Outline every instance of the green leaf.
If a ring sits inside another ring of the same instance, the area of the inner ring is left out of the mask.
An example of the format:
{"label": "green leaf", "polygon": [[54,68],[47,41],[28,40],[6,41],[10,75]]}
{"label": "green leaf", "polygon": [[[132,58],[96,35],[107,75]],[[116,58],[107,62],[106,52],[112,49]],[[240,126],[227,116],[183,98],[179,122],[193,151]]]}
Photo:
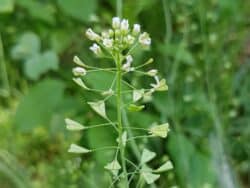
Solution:
{"label": "green leaf", "polygon": [[128,110],[132,112],[137,112],[142,110],[143,108],[144,110],[145,105],[141,105],[139,106],[134,104],[130,104],[128,107]]}
{"label": "green leaf", "polygon": [[189,185],[189,187],[203,187],[205,181],[208,184],[212,185],[212,187],[216,187],[215,182],[214,172],[213,165],[210,157],[197,150],[199,149],[193,144],[189,138],[186,138],[186,136],[179,133],[180,134],[176,133],[169,137],[168,147],[166,147],[170,150],[175,166],[175,170],[178,175],[180,178],[180,186],[182,187],[186,187],[184,186]]}
{"label": "green leaf", "polygon": [[22,0],[20,1],[16,1],[17,4],[22,7],[25,8],[32,18],[38,19],[46,22],[50,24],[53,24],[55,21],[55,17],[54,15],[56,11],[55,7],[52,4],[48,3],[41,2],[32,0]]}
{"label": "green leaf", "polygon": [[29,32],[25,32],[27,33],[22,34],[19,39],[18,39],[16,44],[11,50],[11,55],[13,59],[20,60],[24,60],[29,58],[34,55],[38,54],[40,50],[41,44],[40,38],[35,33]]}
{"label": "green leaf", "polygon": [[117,176],[119,171],[121,168],[121,167],[118,161],[116,159],[106,165],[104,168],[110,171],[111,171],[111,173],[115,176]]}
{"label": "green leaf", "polygon": [[135,102],[139,100],[143,97],[144,91],[144,89],[139,89],[141,90],[133,90],[133,102]]}
{"label": "green leaf", "polygon": [[30,89],[27,95],[22,98],[17,108],[15,118],[15,123],[20,130],[25,131],[29,131],[37,126],[49,126],[49,123],[53,115],[56,111],[58,106],[61,104],[63,97],[64,86],[63,82],[56,80],[44,80],[39,83]]}
{"label": "green leaf", "polygon": [[74,18],[84,22],[89,21],[91,15],[94,14],[95,11],[97,7],[97,1],[95,0],[90,0],[92,1],[86,0],[74,0],[70,1],[64,0],[57,0],[59,7],[67,14],[73,17]]}
{"label": "green leaf", "polygon": [[25,73],[28,77],[29,78],[33,80],[37,80],[41,75],[49,71],[50,70],[57,70],[58,68],[58,58],[54,51],[48,51],[43,54],[37,54],[31,58],[26,61],[24,69]]}
{"label": "green leaf", "polygon": [[71,144],[69,149],[68,150],[69,153],[76,153],[80,154],[87,153],[91,152],[91,150],[85,148],[77,145],[75,144]]}
{"label": "green leaf", "polygon": [[153,159],[156,155],[156,153],[149,150],[145,148],[143,151],[141,158],[141,164],[147,163],[148,162]]}
{"label": "green leaf", "polygon": [[67,129],[71,131],[79,131],[85,129],[85,126],[84,126],[78,122],[75,121],[68,118],[65,119],[66,127]]}
{"label": "green leaf", "polygon": [[105,105],[104,101],[99,101],[95,102],[88,102],[88,103],[93,110],[98,114],[104,118],[107,119],[105,107]]}
{"label": "green leaf", "polygon": [[153,171],[155,172],[158,173],[160,173],[173,169],[173,165],[171,161],[168,161],[166,162],[157,169]]}
{"label": "green leaf", "polygon": [[0,13],[9,13],[13,12],[14,8],[14,1],[12,0],[1,0],[0,5]]}
{"label": "green leaf", "polygon": [[153,126],[154,127],[150,128],[149,133],[153,135],[154,136],[158,136],[164,138],[166,138],[168,134],[169,130],[170,132],[169,125],[168,123],[164,123],[164,124]]}

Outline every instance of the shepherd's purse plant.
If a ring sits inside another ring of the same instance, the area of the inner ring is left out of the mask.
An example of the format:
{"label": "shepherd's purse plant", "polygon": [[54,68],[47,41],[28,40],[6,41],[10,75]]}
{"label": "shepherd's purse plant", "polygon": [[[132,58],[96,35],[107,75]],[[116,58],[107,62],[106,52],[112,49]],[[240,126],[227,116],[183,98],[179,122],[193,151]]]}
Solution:
{"label": "shepherd's purse plant", "polygon": [[[72,143],[67,151],[71,153],[84,154],[99,150],[112,149],[115,151],[115,155],[104,168],[109,171],[112,177],[112,182],[109,187],[143,187],[145,183],[149,185],[155,183],[156,180],[160,178],[160,173],[167,171],[173,168],[172,162],[168,160],[154,170],[148,166],[148,162],[156,157],[156,153],[146,148],[142,149],[140,157],[137,162],[133,162],[128,157],[127,150],[131,142],[140,151],[135,139],[158,137],[163,139],[167,137],[169,130],[169,123],[148,125],[149,128],[144,128],[133,126],[124,125],[124,116],[127,111],[136,112],[143,110],[145,106],[145,102],[152,98],[154,92],[163,92],[167,91],[168,87],[165,79],[161,79],[158,75],[158,69],[153,69],[145,71],[140,70],[153,62],[152,58],[137,66],[133,66],[133,53],[136,48],[149,49],[151,44],[151,39],[148,33],[142,32],[140,24],[134,24],[131,29],[128,20],[115,17],[112,20],[112,28],[104,31],[98,34],[91,29],[87,29],[86,34],[87,38],[94,42],[90,49],[98,58],[107,58],[112,60],[114,66],[107,68],[102,68],[91,66],[83,62],[79,57],[75,56],[73,60],[76,66],[73,70],[73,81],[83,89],[100,94],[100,99],[93,101],[87,102],[91,109],[106,121],[101,124],[85,126],[80,123],[69,118],[65,118],[66,128],[70,131],[84,131],[89,129],[107,126],[112,126],[117,135],[117,145],[113,146],[104,146],[101,148],[93,148],[89,149]],[[84,78],[88,73],[93,72],[103,71],[115,74],[111,85],[107,90],[93,89],[87,86],[88,85],[84,82]],[[152,78],[152,82],[148,88],[137,88],[125,77],[130,77],[137,73],[141,76],[147,76]],[[106,103],[111,97],[115,98],[116,104],[116,116],[115,120],[111,120],[106,112]],[[124,95],[130,95],[132,100],[125,104]],[[146,134],[133,136],[133,131],[142,131]]]}

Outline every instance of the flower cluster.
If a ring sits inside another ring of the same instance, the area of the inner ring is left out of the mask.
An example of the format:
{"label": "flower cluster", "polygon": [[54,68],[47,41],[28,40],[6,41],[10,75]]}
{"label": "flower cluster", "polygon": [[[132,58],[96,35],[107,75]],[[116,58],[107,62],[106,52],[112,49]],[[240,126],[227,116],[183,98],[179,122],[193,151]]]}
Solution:
{"label": "flower cluster", "polygon": [[103,50],[111,52],[112,56],[115,52],[120,52],[124,50],[129,49],[133,46],[135,46],[139,44],[143,47],[149,47],[151,44],[151,38],[150,38],[148,33],[145,32],[141,33],[141,26],[138,24],[134,24],[132,28],[131,29],[128,20],[124,19],[120,19],[119,17],[114,17],[112,20],[112,28],[108,29],[109,30],[104,31],[100,34],[95,33],[91,28],[87,29],[86,34],[87,38],[91,39],[90,40],[95,42],[90,48],[90,50],[94,52],[95,54],[100,56],[103,55]]}

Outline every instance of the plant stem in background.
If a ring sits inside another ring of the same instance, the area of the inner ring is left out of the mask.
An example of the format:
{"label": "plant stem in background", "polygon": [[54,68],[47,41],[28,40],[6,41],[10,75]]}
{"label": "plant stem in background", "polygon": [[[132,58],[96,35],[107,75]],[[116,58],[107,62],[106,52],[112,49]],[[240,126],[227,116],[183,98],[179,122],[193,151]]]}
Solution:
{"label": "plant stem in background", "polygon": [[117,15],[118,17],[122,17],[122,7],[123,3],[122,0],[116,0],[116,9]]}
{"label": "plant stem in background", "polygon": [[3,43],[2,45],[1,33],[0,36],[0,72],[1,77],[3,85],[3,89],[0,88],[0,95],[7,96],[9,96],[10,92],[10,90],[8,76],[5,63],[4,58]]}

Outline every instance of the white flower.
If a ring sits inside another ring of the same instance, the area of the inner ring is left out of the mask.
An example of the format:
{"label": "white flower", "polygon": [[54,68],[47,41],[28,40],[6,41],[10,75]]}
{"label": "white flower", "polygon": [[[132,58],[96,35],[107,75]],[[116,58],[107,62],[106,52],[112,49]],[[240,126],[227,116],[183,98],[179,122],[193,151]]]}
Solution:
{"label": "white flower", "polygon": [[126,62],[122,67],[123,70],[127,72],[132,71],[134,70],[132,66],[131,68],[131,64],[133,60],[133,59],[131,55],[127,55],[129,56],[126,56]]}
{"label": "white flower", "polygon": [[159,80],[158,76],[153,77],[155,78],[156,82],[156,84],[150,84],[153,88],[150,90],[155,91],[164,91],[168,90],[168,87],[166,83],[166,80],[164,79]]}
{"label": "white flower", "polygon": [[90,47],[90,50],[94,52],[96,55],[100,55],[101,54],[101,50],[100,46],[95,43]]}
{"label": "white flower", "polygon": [[135,35],[139,34],[141,29],[141,26],[138,24],[134,24],[132,33]]}
{"label": "white flower", "polygon": [[127,72],[131,71],[131,63],[126,63],[122,66],[122,70],[126,71]]}
{"label": "white flower", "polygon": [[104,38],[103,41],[103,45],[108,48],[111,48],[113,45],[113,39]]}
{"label": "white flower", "polygon": [[121,21],[121,27],[120,25],[121,31],[126,32],[129,30],[129,25],[128,20],[124,19]]}
{"label": "white flower", "polygon": [[119,29],[120,25],[120,18],[118,17],[113,17],[112,20],[112,27],[115,29]]}
{"label": "white flower", "polygon": [[80,67],[75,67],[75,69],[74,67],[72,71],[75,77],[76,76],[82,76],[86,75],[86,71],[87,72],[84,68]]}
{"label": "white flower", "polygon": [[102,32],[101,33],[102,37],[105,38],[109,38],[109,32],[108,31],[104,31]]}
{"label": "white flower", "polygon": [[132,45],[134,43],[135,39],[133,36],[129,35],[128,35],[126,39],[126,42],[130,45]]}
{"label": "white flower", "polygon": [[90,40],[93,40],[98,41],[100,38],[100,36],[94,32],[90,27],[88,30],[87,28],[86,35]]}
{"label": "white flower", "polygon": [[148,71],[147,74],[149,76],[153,76],[151,77],[157,76],[155,75],[159,72],[158,71],[157,69],[152,69]]}
{"label": "white flower", "polygon": [[150,38],[148,33],[144,32],[145,33],[140,34],[139,39],[139,43],[143,46],[148,47],[146,46],[150,46],[151,42],[151,38]]}
{"label": "white flower", "polygon": [[129,55],[127,56],[126,57],[126,63],[132,63],[133,59],[134,58],[130,55]]}

